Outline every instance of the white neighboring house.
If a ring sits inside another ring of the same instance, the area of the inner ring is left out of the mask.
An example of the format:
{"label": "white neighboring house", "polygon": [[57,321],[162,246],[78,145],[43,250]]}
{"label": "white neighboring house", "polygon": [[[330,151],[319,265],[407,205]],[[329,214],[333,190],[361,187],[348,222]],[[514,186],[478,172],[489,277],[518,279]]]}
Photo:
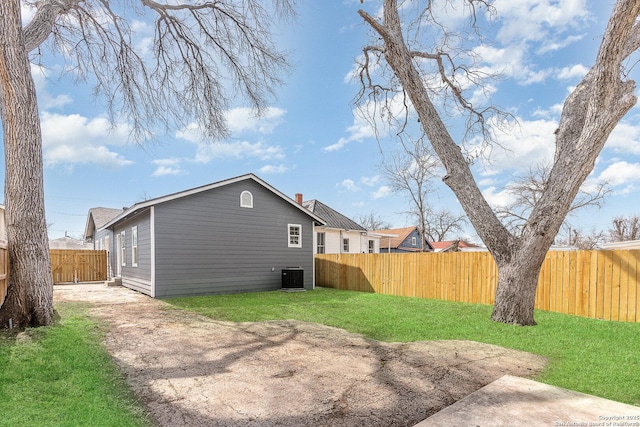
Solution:
{"label": "white neighboring house", "polygon": [[82,239],[77,239],[69,236],[65,234],[65,236],[60,238],[52,239],[49,240],[49,249],[72,250],[90,250],[94,249],[93,244],[87,243]]}
{"label": "white neighboring house", "polygon": [[625,241],[613,242],[601,244],[599,246],[600,249],[606,249],[613,250],[617,249],[621,250],[636,249],[640,249],[640,240],[628,240],[630,241]]}
{"label": "white neighboring house", "polygon": [[302,201],[302,194],[297,193],[296,196],[296,201],[327,223],[323,226],[314,226],[314,254],[355,253],[380,253],[380,240],[381,236],[370,232],[354,221],[317,200]]}

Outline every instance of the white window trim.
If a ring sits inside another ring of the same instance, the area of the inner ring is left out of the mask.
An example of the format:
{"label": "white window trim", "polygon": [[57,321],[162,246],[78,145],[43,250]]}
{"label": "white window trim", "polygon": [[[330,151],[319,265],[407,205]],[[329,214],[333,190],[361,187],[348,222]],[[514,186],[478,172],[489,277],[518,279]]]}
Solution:
{"label": "white window trim", "polygon": [[[302,225],[300,224],[288,224],[287,229],[287,235],[288,247],[293,248],[301,248],[302,246]],[[292,227],[297,227],[298,231],[298,243],[292,243],[292,235],[291,231]]]}
{"label": "white window trim", "polygon": [[132,267],[137,267],[138,265],[138,227],[134,225],[131,229],[132,235]]}
{"label": "white window trim", "polygon": [[125,266],[127,265],[126,260],[126,231],[124,230],[120,232],[120,248],[119,248],[121,255],[121,266]]}
{"label": "white window trim", "polygon": [[417,239],[416,237],[412,237],[412,238],[411,242],[412,246],[416,246],[417,244]]}
{"label": "white window trim", "polygon": [[[253,208],[253,196],[251,192],[244,190],[240,195],[240,206],[246,208]],[[250,196],[249,197],[248,202],[250,203],[245,203],[244,200],[244,196],[246,195]]]}
{"label": "white window trim", "polygon": [[342,239],[342,245],[343,253],[350,253],[350,239],[345,237],[345,238]]}

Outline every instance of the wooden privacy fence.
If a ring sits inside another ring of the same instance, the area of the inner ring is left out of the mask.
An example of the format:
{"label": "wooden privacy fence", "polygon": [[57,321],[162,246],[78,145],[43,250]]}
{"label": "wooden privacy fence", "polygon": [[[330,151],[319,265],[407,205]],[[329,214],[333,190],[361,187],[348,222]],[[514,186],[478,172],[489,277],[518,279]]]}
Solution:
{"label": "wooden privacy fence", "polygon": [[[50,251],[53,279],[54,283],[95,281],[107,280],[107,253],[103,250],[63,250],[51,249]],[[0,307],[4,303],[6,296],[8,284],[9,259],[6,241],[0,241]]]}
{"label": "wooden privacy fence", "polygon": [[[340,289],[453,301],[486,304],[493,304],[497,282],[497,268],[489,252],[459,252],[455,253],[361,254],[331,254],[315,255],[316,285]],[[634,322],[640,322],[640,250],[596,250],[592,251],[549,251],[540,272],[536,298],[536,308],[556,312],[599,319]]]}
{"label": "wooden privacy fence", "polygon": [[107,280],[107,252],[104,250],[63,250],[53,249],[50,250],[53,279],[54,283],[77,282],[100,281]]}

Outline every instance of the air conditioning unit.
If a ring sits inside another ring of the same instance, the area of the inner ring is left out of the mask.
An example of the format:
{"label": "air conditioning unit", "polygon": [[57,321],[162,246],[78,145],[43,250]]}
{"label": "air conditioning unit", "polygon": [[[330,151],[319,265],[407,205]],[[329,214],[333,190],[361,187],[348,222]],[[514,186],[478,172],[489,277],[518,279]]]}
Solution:
{"label": "air conditioning unit", "polygon": [[289,267],[282,270],[282,288],[289,289],[299,289],[304,288],[304,269],[300,267]]}

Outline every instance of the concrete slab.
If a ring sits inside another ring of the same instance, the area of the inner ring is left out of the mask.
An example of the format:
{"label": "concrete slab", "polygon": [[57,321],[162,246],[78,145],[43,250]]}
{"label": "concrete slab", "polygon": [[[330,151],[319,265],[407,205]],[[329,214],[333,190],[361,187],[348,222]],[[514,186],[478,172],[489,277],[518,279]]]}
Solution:
{"label": "concrete slab", "polygon": [[640,407],[625,404],[544,384],[530,380],[506,375],[419,423],[414,427],[467,426],[489,427],[506,426],[600,426],[604,427],[611,426],[640,427]]}

